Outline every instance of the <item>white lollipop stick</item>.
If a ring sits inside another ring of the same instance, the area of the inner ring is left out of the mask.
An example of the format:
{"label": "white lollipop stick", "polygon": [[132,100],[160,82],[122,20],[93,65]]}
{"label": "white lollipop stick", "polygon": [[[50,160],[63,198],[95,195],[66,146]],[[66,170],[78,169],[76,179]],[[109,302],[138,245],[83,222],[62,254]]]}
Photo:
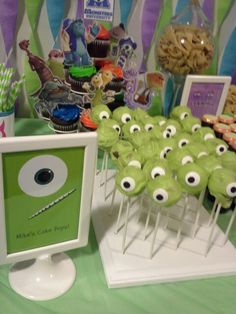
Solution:
{"label": "white lollipop stick", "polygon": [[194,225],[192,231],[192,238],[194,238],[196,234],[198,226],[199,226],[199,222],[201,210],[201,205],[202,205],[205,194],[205,190],[206,192],[205,188],[200,194],[199,198],[196,201],[196,207],[197,207],[196,211],[196,215]]}
{"label": "white lollipop stick", "polygon": [[152,203],[151,206],[149,202],[149,207],[147,215],[145,224],[144,233],[143,239],[146,240],[148,227],[149,225],[150,218],[152,210],[154,206]]}
{"label": "white lollipop stick", "polygon": [[213,219],[215,212],[217,204],[217,201],[216,198],[211,212],[210,218],[209,216],[208,226],[210,226],[211,223]]}
{"label": "white lollipop stick", "polygon": [[225,233],[223,241],[223,245],[225,245],[228,239],[228,236],[234,221],[236,216],[236,205],[232,214],[228,225]]}
{"label": "white lollipop stick", "polygon": [[114,202],[116,194],[117,189],[116,188],[115,186],[112,192],[112,198],[111,202],[110,209],[108,212],[108,215],[111,215],[113,213],[114,209]]}
{"label": "white lollipop stick", "polygon": [[157,233],[160,221],[161,212],[161,208],[159,208],[157,213],[155,225],[154,229],[153,236],[150,249],[150,259],[152,258],[154,245],[156,238]]}
{"label": "white lollipop stick", "polygon": [[124,229],[122,243],[122,252],[124,255],[125,251],[125,247],[127,232],[128,222],[130,207],[130,197],[128,197],[126,212],[125,220]]}
{"label": "white lollipop stick", "polygon": [[107,180],[108,166],[108,162],[109,156],[107,152],[106,151],[105,164],[105,168],[104,183],[104,199],[106,199],[107,184]]}
{"label": "white lollipop stick", "polygon": [[125,195],[123,195],[120,205],[117,219],[115,231],[115,234],[117,234],[119,230],[119,227],[121,215],[123,209],[123,205],[125,197]]}
{"label": "white lollipop stick", "polygon": [[140,198],[140,205],[137,215],[137,223],[139,223],[143,209],[144,194],[144,192],[143,192]]}
{"label": "white lollipop stick", "polygon": [[215,214],[214,218],[210,232],[207,243],[206,247],[205,256],[206,257],[210,248],[211,244],[211,242],[214,231],[218,217],[220,212],[221,206],[221,204],[219,203],[216,210],[216,214]]}
{"label": "white lollipop stick", "polygon": [[103,173],[105,166],[105,158],[106,152],[104,151],[102,162],[102,164],[100,174],[101,172],[100,181],[100,188],[103,184],[102,181],[103,177]]}
{"label": "white lollipop stick", "polygon": [[180,217],[180,221],[177,234],[176,237],[176,245],[175,249],[177,249],[179,245],[180,241],[180,238],[183,226],[183,222],[187,209],[188,205],[188,201],[189,197],[187,193],[185,196],[184,205],[184,207],[182,213]]}

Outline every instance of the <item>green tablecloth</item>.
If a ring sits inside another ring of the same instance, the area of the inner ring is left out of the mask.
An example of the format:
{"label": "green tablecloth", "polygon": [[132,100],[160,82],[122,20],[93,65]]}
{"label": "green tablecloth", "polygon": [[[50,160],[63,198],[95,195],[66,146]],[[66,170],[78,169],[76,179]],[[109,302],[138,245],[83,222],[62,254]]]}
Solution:
{"label": "green tablecloth", "polygon": [[[0,267],[0,314],[56,314],[60,313],[77,314],[107,314],[143,314],[147,313],[154,314],[179,314],[208,314],[212,313],[217,314],[236,314],[236,277],[227,277],[163,284],[159,284],[147,286],[115,289],[108,289],[105,278],[93,228],[91,226],[88,246],[84,248],[75,250],[68,252],[76,265],[77,273],[77,277],[73,286],[65,295],[51,301],[33,302],[25,299],[15,293],[10,287],[8,280],[8,273],[10,266],[6,265]],[[49,133],[46,124],[38,120],[20,119],[16,121],[16,135],[37,134],[44,134]],[[236,245],[236,224],[234,224],[230,237],[231,241]],[[220,223],[223,227],[229,218],[229,214],[225,214],[220,216]]]}

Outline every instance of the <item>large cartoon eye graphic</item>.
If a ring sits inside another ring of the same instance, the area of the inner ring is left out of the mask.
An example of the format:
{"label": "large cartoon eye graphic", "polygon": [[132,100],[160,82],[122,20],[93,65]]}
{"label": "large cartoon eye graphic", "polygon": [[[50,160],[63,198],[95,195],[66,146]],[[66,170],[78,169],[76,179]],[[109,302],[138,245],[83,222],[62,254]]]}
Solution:
{"label": "large cartoon eye graphic", "polygon": [[195,132],[200,128],[201,128],[201,125],[199,124],[194,124],[191,129],[193,134]]}
{"label": "large cartoon eye graphic", "polygon": [[216,148],[216,153],[217,155],[221,155],[227,151],[227,150],[226,146],[222,145],[218,145]]}
{"label": "large cartoon eye graphic", "polygon": [[109,113],[105,111],[101,111],[99,114],[99,116],[100,120],[105,119],[109,119]]}
{"label": "large cartoon eye graphic", "polygon": [[183,112],[182,114],[181,112],[180,119],[181,120],[182,120],[186,119],[189,115],[189,113],[187,112]]}
{"label": "large cartoon eye graphic", "polygon": [[193,163],[193,160],[191,156],[186,156],[182,159],[182,163],[181,161],[182,165],[184,165],[188,163]]}
{"label": "large cartoon eye graphic", "polygon": [[162,134],[163,136],[163,138],[171,138],[172,136],[171,132],[166,129],[167,130],[164,130]]}
{"label": "large cartoon eye graphic", "polygon": [[67,167],[63,160],[55,156],[51,155],[42,155],[33,158],[27,161],[20,170],[18,177],[18,184],[22,191],[28,195],[35,197],[41,197],[50,195],[56,192],[63,186],[66,181],[68,173]]}
{"label": "large cartoon eye graphic", "polygon": [[131,126],[130,129],[130,133],[139,132],[141,131],[141,129],[139,125],[135,124]]}
{"label": "large cartoon eye graphic", "polygon": [[158,167],[158,166],[154,168],[153,168],[151,172],[151,175],[152,179],[153,179],[159,176],[163,176],[165,175],[165,171],[162,167]]}
{"label": "large cartoon eye graphic", "polygon": [[214,138],[214,135],[210,133],[206,133],[208,134],[205,134],[204,139],[204,141]]}
{"label": "large cartoon eye graphic", "polygon": [[153,197],[154,201],[161,204],[162,203],[166,202],[168,199],[168,193],[165,189],[160,188],[156,189],[153,193]]}
{"label": "large cartoon eye graphic", "polygon": [[133,160],[129,162],[128,165],[129,166],[133,166],[138,168],[141,169],[141,163],[137,160]]}
{"label": "large cartoon eye graphic", "polygon": [[123,190],[127,192],[130,192],[134,190],[135,188],[135,182],[133,178],[131,177],[124,177],[121,181],[120,185]]}
{"label": "large cartoon eye graphic", "polygon": [[149,123],[144,126],[145,131],[147,131],[147,132],[152,130],[154,126],[152,126],[154,125]]}
{"label": "large cartoon eye graphic", "polygon": [[188,144],[189,142],[189,140],[185,139],[181,139],[178,144],[178,147],[181,148]]}
{"label": "large cartoon eye graphic", "polygon": [[121,129],[119,125],[117,124],[116,124],[112,126],[114,130],[118,132],[119,135],[121,133]]}
{"label": "large cartoon eye graphic", "polygon": [[228,184],[226,188],[226,191],[228,196],[234,198],[232,197],[236,197],[236,182],[231,182],[233,183]]}
{"label": "large cartoon eye graphic", "polygon": [[121,117],[122,124],[123,122],[124,124],[130,121],[131,119],[131,118],[130,114],[126,113],[124,113]]}
{"label": "large cartoon eye graphic", "polygon": [[166,132],[167,130],[173,137],[176,133],[176,127],[172,125],[170,125],[166,128]]}
{"label": "large cartoon eye graphic", "polygon": [[187,173],[185,177],[185,181],[187,185],[192,186],[197,186],[200,182],[200,178],[199,174],[193,171],[188,173]]}

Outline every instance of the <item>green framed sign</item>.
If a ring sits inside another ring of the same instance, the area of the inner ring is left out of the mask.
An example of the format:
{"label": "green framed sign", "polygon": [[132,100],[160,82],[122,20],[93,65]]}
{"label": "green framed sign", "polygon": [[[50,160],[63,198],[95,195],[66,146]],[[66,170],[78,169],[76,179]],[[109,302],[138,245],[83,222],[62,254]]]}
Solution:
{"label": "green framed sign", "polygon": [[96,166],[97,146],[96,134],[92,132],[77,134],[19,137],[6,138],[0,144],[0,247],[0,264],[19,261],[34,258],[44,253],[51,254],[87,245],[89,228],[94,175]]}

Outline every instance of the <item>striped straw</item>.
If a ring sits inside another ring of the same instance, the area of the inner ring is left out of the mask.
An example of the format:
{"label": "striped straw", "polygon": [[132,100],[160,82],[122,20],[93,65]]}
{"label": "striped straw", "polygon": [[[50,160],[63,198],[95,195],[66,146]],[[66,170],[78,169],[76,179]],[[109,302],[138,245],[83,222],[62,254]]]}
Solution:
{"label": "striped straw", "polygon": [[6,110],[9,111],[13,108],[14,105],[16,100],[19,95],[21,88],[25,80],[25,75],[22,75],[22,76],[19,81],[16,81],[12,83],[8,96],[7,101],[7,105]]}

